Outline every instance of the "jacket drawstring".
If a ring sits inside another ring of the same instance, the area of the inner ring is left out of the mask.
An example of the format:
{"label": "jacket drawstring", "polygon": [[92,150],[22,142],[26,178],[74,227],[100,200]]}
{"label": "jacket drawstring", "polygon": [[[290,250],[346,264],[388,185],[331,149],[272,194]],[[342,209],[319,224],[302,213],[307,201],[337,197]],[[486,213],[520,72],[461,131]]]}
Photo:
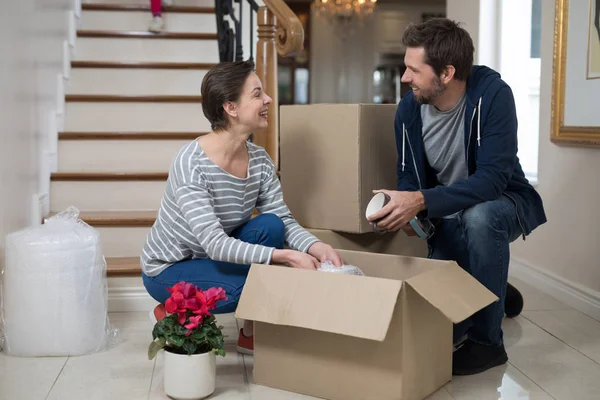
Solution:
{"label": "jacket drawstring", "polygon": [[406,133],[406,129],[404,124],[404,122],[402,127],[403,129],[402,154],[402,171],[406,170],[405,169],[405,149]]}
{"label": "jacket drawstring", "polygon": [[480,147],[481,133],[481,128],[480,124],[481,116],[481,108],[482,98],[480,98],[478,103],[477,112],[477,137],[478,147]]}

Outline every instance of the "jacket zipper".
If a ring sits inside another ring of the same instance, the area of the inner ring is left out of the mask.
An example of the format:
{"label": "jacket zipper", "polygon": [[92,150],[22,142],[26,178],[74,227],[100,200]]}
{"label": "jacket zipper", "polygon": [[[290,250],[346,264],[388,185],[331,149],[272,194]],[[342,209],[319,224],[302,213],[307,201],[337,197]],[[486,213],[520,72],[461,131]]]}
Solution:
{"label": "jacket zipper", "polygon": [[406,137],[408,141],[409,147],[411,152],[413,164],[417,178],[419,186],[419,189],[421,190],[423,189],[422,186],[420,179],[419,172],[417,167],[413,150],[411,142],[408,134],[407,133]]}
{"label": "jacket zipper", "polygon": [[526,240],[525,230],[521,222],[518,211],[518,207],[517,203],[514,198],[507,194],[508,193],[502,193],[505,195],[515,204],[515,210],[518,223],[521,229],[522,233],[523,240]]}
{"label": "jacket zipper", "polygon": [[470,124],[470,128],[468,140],[466,153],[466,157],[467,169],[469,168],[469,153],[471,137],[472,137],[473,123],[477,108],[475,108],[475,109],[472,116]]}

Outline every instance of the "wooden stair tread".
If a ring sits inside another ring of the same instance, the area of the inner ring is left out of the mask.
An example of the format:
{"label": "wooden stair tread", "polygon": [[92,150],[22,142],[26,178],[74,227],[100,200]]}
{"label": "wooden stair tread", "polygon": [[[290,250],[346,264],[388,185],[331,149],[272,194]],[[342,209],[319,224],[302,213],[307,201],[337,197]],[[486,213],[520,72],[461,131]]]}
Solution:
{"label": "wooden stair tread", "polygon": [[138,276],[141,274],[140,257],[106,257],[107,267],[107,274],[109,277],[122,276]]}
{"label": "wooden stair tread", "polygon": [[58,140],[193,140],[208,133],[209,132],[59,132]]}
{"label": "wooden stair tread", "polygon": [[51,174],[51,181],[132,181],[165,181],[168,177],[168,172],[129,172],[125,173],[119,172],[55,172]]}
{"label": "wooden stair tread", "polygon": [[151,227],[156,219],[157,211],[81,211],[79,218],[94,227]]}
{"label": "wooden stair tread", "polygon": [[188,103],[201,103],[203,97],[194,95],[114,95],[110,95],[96,94],[92,95],[82,94],[70,94],[65,96],[65,101],[68,102],[140,102],[147,103],[145,102]]}
{"label": "wooden stair tread", "polygon": [[88,38],[130,38],[153,39],[173,39],[196,40],[217,40],[217,33],[175,32],[167,32],[155,33],[147,31],[123,31],[101,30],[77,30],[77,37]]}
{"label": "wooden stair tread", "polygon": [[170,62],[145,62],[113,61],[71,61],[71,68],[104,68],[127,69],[175,69],[180,70],[189,69],[198,70],[211,69],[218,64],[212,63],[202,63]]}
{"label": "wooden stair tread", "polygon": [[[150,12],[150,5],[134,4],[112,4],[108,3],[88,4],[83,3],[82,6],[82,10],[87,11],[141,11]],[[213,14],[216,10],[212,7],[190,6],[176,5],[169,6],[162,6],[162,12],[183,13]]]}

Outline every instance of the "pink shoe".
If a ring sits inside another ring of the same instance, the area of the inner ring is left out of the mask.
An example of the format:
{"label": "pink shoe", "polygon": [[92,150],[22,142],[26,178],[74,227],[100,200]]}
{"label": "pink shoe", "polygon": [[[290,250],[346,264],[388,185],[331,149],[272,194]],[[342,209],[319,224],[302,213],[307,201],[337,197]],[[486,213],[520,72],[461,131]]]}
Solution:
{"label": "pink shoe", "polygon": [[150,310],[149,316],[152,323],[155,324],[159,321],[166,317],[167,314],[165,308],[164,304],[158,304],[151,312]]}

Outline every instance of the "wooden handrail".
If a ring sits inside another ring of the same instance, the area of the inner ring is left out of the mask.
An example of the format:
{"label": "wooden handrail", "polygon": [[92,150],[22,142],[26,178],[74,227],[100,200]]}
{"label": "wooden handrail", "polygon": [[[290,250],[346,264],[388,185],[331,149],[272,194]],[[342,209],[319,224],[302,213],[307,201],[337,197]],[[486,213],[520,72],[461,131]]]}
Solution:
{"label": "wooden handrail", "polygon": [[254,133],[254,142],[265,148],[279,171],[279,116],[277,79],[278,75],[277,60],[277,54],[288,56],[300,52],[304,46],[304,29],[299,19],[291,9],[281,0],[264,0],[265,6],[258,9],[258,36],[257,49],[256,72],[262,82],[264,91],[274,100],[268,108],[269,120],[269,127]]}
{"label": "wooden handrail", "polygon": [[304,30],[301,22],[296,15],[283,0],[263,0],[268,10],[276,16],[277,26],[276,44],[278,53],[283,56],[293,55],[301,51],[304,47]]}

